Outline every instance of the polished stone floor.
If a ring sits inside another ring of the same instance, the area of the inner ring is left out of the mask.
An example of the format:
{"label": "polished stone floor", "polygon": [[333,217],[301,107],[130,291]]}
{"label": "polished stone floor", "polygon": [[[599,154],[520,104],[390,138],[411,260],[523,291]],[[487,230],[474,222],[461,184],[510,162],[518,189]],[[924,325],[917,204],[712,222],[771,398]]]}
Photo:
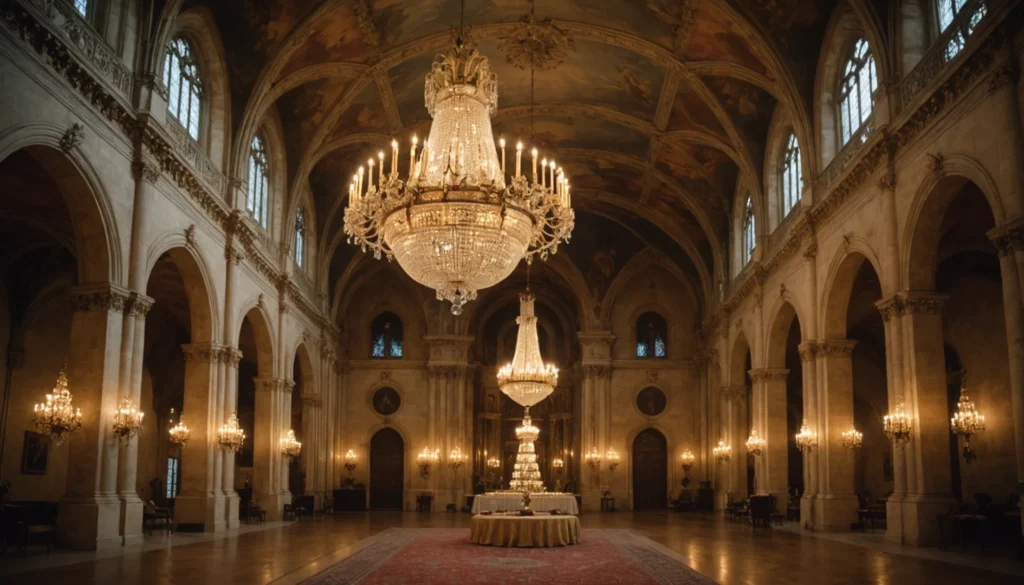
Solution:
{"label": "polished stone floor", "polygon": [[[581,517],[583,528],[629,528],[678,552],[692,568],[725,585],[826,584],[930,585],[1024,583],[1024,565],[997,551],[984,557],[928,550],[921,554],[882,543],[880,538],[838,540],[778,529],[752,531],[749,527],[723,522],[719,517],[666,513],[587,514]],[[20,559],[10,551],[0,561],[0,582],[7,584],[73,583],[77,585],[124,583],[208,585],[295,583],[358,550],[360,540],[391,527],[466,527],[468,536],[469,515],[378,512],[310,519],[222,537],[198,537],[194,535],[150,536],[144,546],[103,554],[54,552],[47,558],[43,552],[36,552],[28,559]],[[47,561],[63,566],[40,568]],[[986,566],[997,568],[1001,573],[979,568]]]}

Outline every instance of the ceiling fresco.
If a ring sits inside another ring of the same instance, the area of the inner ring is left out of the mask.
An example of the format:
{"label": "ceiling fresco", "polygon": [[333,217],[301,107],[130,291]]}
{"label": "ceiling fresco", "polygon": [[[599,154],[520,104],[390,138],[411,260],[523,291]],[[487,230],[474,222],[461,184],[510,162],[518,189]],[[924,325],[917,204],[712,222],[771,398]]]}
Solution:
{"label": "ceiling fresco", "polygon": [[[726,268],[728,213],[741,173],[760,174],[768,124],[776,108],[811,103],[810,86],[824,29],[835,3],[806,0],[538,0],[537,19],[549,19],[572,36],[575,45],[556,69],[535,73],[532,117],[530,72],[514,68],[499,48],[531,6],[526,0],[466,0],[465,22],[498,79],[499,96],[494,135],[532,140],[564,167],[575,190],[574,204],[614,218],[630,233],[660,233],[643,239],[645,245],[656,247],[694,279],[694,288]],[[288,164],[287,195],[292,200],[308,186],[315,202],[319,243],[334,242],[341,214],[331,212],[340,202],[352,171],[392,135],[406,145],[411,134],[426,135],[431,123],[424,105],[424,77],[459,19],[459,0],[185,0],[184,10],[209,10],[221,35],[232,97],[232,127],[237,145],[248,144],[252,121],[275,113],[281,120]],[[335,259],[353,257],[325,249],[320,254],[334,279],[342,272]],[[581,224],[567,250],[583,244],[586,225]],[[883,10],[885,2],[869,0],[875,10]]]}

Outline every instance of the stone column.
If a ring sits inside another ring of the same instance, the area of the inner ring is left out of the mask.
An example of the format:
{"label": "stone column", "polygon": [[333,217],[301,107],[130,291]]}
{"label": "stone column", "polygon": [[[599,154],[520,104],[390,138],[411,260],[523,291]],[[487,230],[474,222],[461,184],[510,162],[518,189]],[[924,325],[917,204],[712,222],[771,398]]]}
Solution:
{"label": "stone column", "polygon": [[287,477],[287,469],[284,465],[279,446],[283,426],[287,424],[284,419],[285,412],[282,405],[285,397],[290,401],[290,393],[294,383],[282,378],[257,378],[255,382],[256,392],[254,431],[254,457],[253,484],[254,496],[259,498],[258,505],[267,512],[268,520],[280,520],[288,496],[287,492],[280,489],[282,473]]}
{"label": "stone column", "polygon": [[753,414],[754,427],[766,442],[766,450],[756,459],[755,476],[757,494],[774,494],[780,507],[787,501],[788,487],[788,464],[786,380],[789,373],[788,369],[763,368],[749,371],[753,382],[756,408]]}
{"label": "stone column", "polygon": [[[236,412],[237,408],[238,378],[238,366],[243,354],[239,349],[232,347],[224,347],[222,352],[218,370],[222,380],[222,393],[224,406],[221,410],[221,418],[226,422],[231,413]],[[219,449],[222,459],[222,478],[221,489],[224,495],[225,503],[226,524],[229,529],[237,528],[240,524],[239,509],[239,497],[235,489],[235,466],[236,452],[228,450]]]}
{"label": "stone column", "polygon": [[853,426],[853,390],[852,353],[856,342],[847,340],[824,340],[817,345],[816,352],[823,369],[823,384],[819,395],[818,424],[809,422],[809,427],[818,434],[818,446],[812,450],[817,452],[819,483],[813,522],[814,529],[820,531],[849,531],[851,523],[856,522],[858,501],[854,491],[855,478],[854,459],[841,443],[841,433]]}
{"label": "stone column", "polygon": [[[803,402],[805,417],[809,421],[818,421],[817,369],[818,344],[815,340],[801,343],[798,347],[803,373]],[[813,451],[803,455],[804,467],[803,465],[804,490],[801,496],[801,525],[806,527],[812,526],[814,521],[814,502],[819,491],[818,472],[818,461],[817,452]]]}
{"label": "stone column", "polygon": [[[720,490],[716,490],[716,495],[720,500],[718,507],[724,508],[730,499],[746,495],[745,481],[746,459],[746,452],[743,444],[746,438],[739,440],[739,436],[745,431],[745,407],[747,391],[746,386],[739,385],[721,387],[721,395],[724,401],[722,412],[723,433],[720,439],[731,447],[731,455],[728,461],[715,461],[717,472],[722,480]],[[717,446],[717,439],[713,445]]]}
{"label": "stone column", "polygon": [[117,404],[120,361],[120,342],[124,310],[130,295],[127,290],[112,284],[76,286],[71,292],[73,310],[67,364],[67,376],[74,406],[82,411],[82,428],[67,440],[68,462],[66,492],[59,505],[58,536],[62,545],[75,549],[96,550],[119,546],[122,541],[119,531],[120,500],[116,492],[118,456],[117,444],[112,432],[112,416]]}
{"label": "stone column", "polygon": [[225,501],[217,468],[223,460],[216,456],[222,450],[218,443],[217,433],[224,420],[221,415],[219,384],[219,367],[228,354],[223,346],[207,342],[182,346],[185,362],[185,389],[183,416],[191,432],[190,441],[181,448],[181,491],[175,500],[174,519],[178,531],[222,531],[226,529]]}
{"label": "stone column", "polygon": [[[143,369],[145,318],[153,302],[152,298],[133,292],[125,306],[122,334],[120,385],[122,389],[122,398],[130,399],[141,409],[141,384]],[[120,532],[123,544],[129,545],[142,543],[143,503],[137,492],[138,444],[137,438],[119,441],[118,493],[121,503]],[[158,424],[158,421],[143,421],[149,424]]]}
{"label": "stone column", "polygon": [[[903,328],[901,319],[904,303],[898,295],[892,295],[875,302],[884,324],[885,338],[887,389],[888,404],[891,411],[896,404],[904,400],[903,339]],[[894,448],[893,455],[894,489],[886,501],[886,512],[887,520],[886,539],[895,542],[903,543],[903,501],[908,491],[908,480],[906,450],[901,448]]]}
{"label": "stone column", "polygon": [[[1009,354],[1009,367],[1016,453],[1018,488],[1019,495],[1024,499],[1024,309],[1022,305],[1020,269],[1017,260],[1024,252],[1024,229],[1018,227],[1001,234],[993,234],[993,242],[999,251],[1006,332]],[[1024,518],[1022,518],[1022,534],[1024,534]],[[1024,548],[1024,537],[1021,541]]]}
{"label": "stone column", "polygon": [[322,436],[321,427],[321,406],[323,402],[322,397],[318,394],[309,393],[303,395],[302,436],[302,452],[299,461],[305,474],[306,488],[306,495],[313,495],[317,506],[322,501],[323,491],[321,485],[321,469],[320,465]]}

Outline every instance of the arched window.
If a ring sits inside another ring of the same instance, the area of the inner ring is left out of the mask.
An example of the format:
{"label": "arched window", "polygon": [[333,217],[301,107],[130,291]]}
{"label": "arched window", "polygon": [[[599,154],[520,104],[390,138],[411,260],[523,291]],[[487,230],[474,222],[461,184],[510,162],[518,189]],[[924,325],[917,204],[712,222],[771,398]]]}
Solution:
{"label": "arched window", "polygon": [[403,357],[403,329],[401,320],[394,314],[390,312],[385,312],[378,316],[373,322],[371,330],[372,337],[371,358],[394,359]]}
{"label": "arched window", "polygon": [[636,354],[637,358],[667,358],[667,326],[663,317],[653,311],[641,315],[636,322],[636,335],[637,339]]}
{"label": "arched window", "polygon": [[199,141],[202,91],[202,86],[196,61],[191,47],[187,41],[179,37],[171,41],[167,49],[164,76],[164,82],[168,91],[168,110],[194,140]]}
{"label": "arched window", "polygon": [[781,170],[782,202],[783,217],[788,216],[801,197],[802,185],[802,172],[799,145],[795,135],[790,134],[783,157]]}
{"label": "arched window", "polygon": [[843,68],[843,75],[839,92],[839,102],[841,129],[841,141],[844,146],[860,129],[870,116],[873,109],[873,95],[878,86],[876,66],[868,44],[864,39],[858,39],[854,45],[852,53]]}
{"label": "arched window", "polygon": [[89,4],[89,0],[74,0],[74,8],[82,17],[86,17],[88,12]]}
{"label": "arched window", "polygon": [[[966,46],[966,38],[971,35],[986,13],[985,2],[979,2],[973,9],[972,13],[966,20],[962,20],[958,30],[949,37],[945,52],[946,61],[952,59]],[[940,35],[953,25],[955,20],[967,4],[969,0],[937,0],[935,4]]]}
{"label": "arched window", "polygon": [[251,145],[249,164],[249,189],[247,203],[247,209],[260,225],[266,228],[268,224],[268,189],[269,185],[268,178],[268,158],[264,142],[258,135],[253,137]]}
{"label": "arched window", "polygon": [[295,224],[295,253],[294,257],[297,265],[301,268],[304,262],[305,244],[305,211],[301,207],[297,212]]}
{"label": "arched window", "polygon": [[742,245],[742,262],[744,266],[750,262],[753,256],[753,251],[756,245],[756,229],[755,218],[751,198],[748,197],[745,204],[744,209],[743,227],[742,234],[743,238]]}

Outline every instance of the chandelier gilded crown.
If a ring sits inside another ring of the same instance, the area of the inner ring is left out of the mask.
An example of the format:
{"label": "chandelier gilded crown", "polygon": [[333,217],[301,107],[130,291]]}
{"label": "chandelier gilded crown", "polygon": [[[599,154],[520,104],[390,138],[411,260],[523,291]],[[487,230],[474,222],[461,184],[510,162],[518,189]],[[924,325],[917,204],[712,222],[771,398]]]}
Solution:
{"label": "chandelier gilded crown", "polygon": [[46,402],[34,404],[33,421],[36,427],[41,433],[48,434],[56,445],[61,444],[65,438],[81,429],[82,415],[81,410],[72,406],[72,398],[69,388],[65,362],[60,371],[55,386],[50,394],[46,395]]}
{"label": "chandelier gilded crown", "polygon": [[809,427],[806,419],[804,419],[800,431],[796,434],[794,439],[797,447],[802,453],[807,453],[817,446],[818,442],[817,433]]}
{"label": "chandelier gilded crown", "polygon": [[755,456],[760,456],[766,448],[766,442],[763,438],[759,436],[756,429],[752,429],[751,434],[748,438],[745,445],[749,453]]}
{"label": "chandelier gilded crown", "polygon": [[496,146],[490,120],[497,108],[497,81],[486,58],[461,33],[447,52],[437,57],[425,81],[425,103],[433,121],[427,140],[418,151],[418,139],[413,136],[406,177],[399,177],[399,142],[393,141],[388,170],[383,150],[353,175],[343,228],[351,241],[378,258],[394,259],[417,282],[435,290],[438,299],[452,302],[452,314],[461,314],[464,304],[477,297],[477,292],[503,281],[521,260],[543,259],[556,252],[560,242],[569,240],[574,223],[569,183],[561,168],[553,161],[538,168],[538,150],[531,149],[530,169],[523,169],[523,143],[516,143],[514,169],[508,168],[504,138]]}
{"label": "chandelier gilded crown", "polygon": [[731,454],[731,446],[725,443],[724,440],[720,439],[717,446],[712,449],[713,455],[718,462],[725,462],[729,461]]}
{"label": "chandelier gilded crown", "polygon": [[535,315],[534,306],[536,297],[531,291],[520,293],[520,315],[517,319],[518,331],[515,351],[512,362],[506,364],[499,369],[497,376],[499,389],[517,403],[528,408],[541,401],[552,393],[558,378],[558,369],[552,364],[545,364],[541,358],[537,330],[537,319]]}
{"label": "chandelier gilded crown", "polygon": [[894,441],[897,446],[902,446],[909,442],[912,436],[913,426],[913,422],[911,417],[904,409],[902,401],[897,401],[895,410],[891,414],[886,414],[883,418],[883,431],[887,438]]}

